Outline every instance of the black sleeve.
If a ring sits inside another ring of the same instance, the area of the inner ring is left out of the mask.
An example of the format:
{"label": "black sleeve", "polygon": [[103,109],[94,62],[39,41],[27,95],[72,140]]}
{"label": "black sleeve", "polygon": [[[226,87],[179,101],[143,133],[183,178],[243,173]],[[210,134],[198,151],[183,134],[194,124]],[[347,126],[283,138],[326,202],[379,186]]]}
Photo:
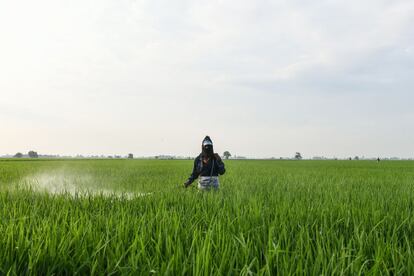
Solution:
{"label": "black sleeve", "polygon": [[216,163],[217,171],[219,175],[223,175],[224,174],[226,170],[225,171],[225,166],[223,161],[221,159],[219,160],[216,159]]}
{"label": "black sleeve", "polygon": [[189,184],[193,183],[195,179],[197,179],[200,173],[198,172],[197,167],[198,162],[199,158],[198,156],[194,161],[193,170],[189,178],[188,179],[187,183]]}

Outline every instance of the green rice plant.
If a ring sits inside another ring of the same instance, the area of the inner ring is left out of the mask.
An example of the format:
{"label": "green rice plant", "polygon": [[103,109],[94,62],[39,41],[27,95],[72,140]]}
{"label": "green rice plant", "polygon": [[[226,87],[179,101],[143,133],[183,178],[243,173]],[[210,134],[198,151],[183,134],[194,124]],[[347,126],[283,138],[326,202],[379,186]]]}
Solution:
{"label": "green rice plant", "polygon": [[414,162],[406,161],[385,162],[357,161],[280,161],[226,160],[227,173],[221,177],[221,189],[216,192],[200,192],[192,188],[184,189],[180,185],[188,176],[193,162],[185,160],[1,160],[0,167],[0,275],[79,274],[250,275],[263,275],[316,274],[331,275],[380,274],[409,275],[414,273],[413,247],[414,243]]}

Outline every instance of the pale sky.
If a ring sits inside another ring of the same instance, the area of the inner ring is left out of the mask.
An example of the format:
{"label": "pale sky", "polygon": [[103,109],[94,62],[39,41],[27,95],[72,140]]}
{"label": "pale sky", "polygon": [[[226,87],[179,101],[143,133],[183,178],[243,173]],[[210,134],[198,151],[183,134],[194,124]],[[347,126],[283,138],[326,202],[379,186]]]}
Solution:
{"label": "pale sky", "polygon": [[304,157],[320,156],[343,157],[359,155],[414,157],[414,0],[353,0],[291,1],[240,0],[236,1],[218,0],[165,1],[153,0],[74,0],[26,1],[0,0],[0,155],[35,150],[42,154],[126,154],[131,152],[138,156],[162,154],[195,155],[199,152],[201,141],[207,133],[211,137],[218,153],[228,150],[233,154],[251,157],[292,156],[299,150]]}

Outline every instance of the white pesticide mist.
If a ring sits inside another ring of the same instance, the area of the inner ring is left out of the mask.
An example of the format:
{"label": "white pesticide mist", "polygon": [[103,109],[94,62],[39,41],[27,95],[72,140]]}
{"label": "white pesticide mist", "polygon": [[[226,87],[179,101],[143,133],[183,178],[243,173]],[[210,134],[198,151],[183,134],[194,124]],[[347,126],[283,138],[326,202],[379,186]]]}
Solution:
{"label": "white pesticide mist", "polygon": [[102,196],[107,197],[113,197],[131,199],[142,196],[148,195],[151,193],[142,193],[122,192],[101,187],[99,185],[91,175],[84,173],[80,174],[78,173],[74,174],[69,171],[64,169],[45,172],[40,172],[36,174],[25,177],[19,185],[21,188],[25,188],[35,192],[52,194],[53,195],[66,195],[74,197]]}

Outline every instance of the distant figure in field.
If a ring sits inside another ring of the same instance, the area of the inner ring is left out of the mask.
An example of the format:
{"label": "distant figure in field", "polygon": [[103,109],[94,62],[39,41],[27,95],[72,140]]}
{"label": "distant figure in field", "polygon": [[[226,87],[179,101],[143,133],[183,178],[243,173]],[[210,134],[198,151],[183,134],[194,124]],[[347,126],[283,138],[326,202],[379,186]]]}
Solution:
{"label": "distant figure in field", "polygon": [[382,160],[378,157],[377,160],[378,163]]}
{"label": "distant figure in field", "polygon": [[219,181],[218,176],[225,174],[225,166],[222,160],[218,154],[214,153],[212,140],[207,135],[202,142],[202,151],[199,156],[195,158],[193,170],[189,178],[184,184],[186,188],[194,182],[198,177],[198,188],[201,190],[219,189]]}

